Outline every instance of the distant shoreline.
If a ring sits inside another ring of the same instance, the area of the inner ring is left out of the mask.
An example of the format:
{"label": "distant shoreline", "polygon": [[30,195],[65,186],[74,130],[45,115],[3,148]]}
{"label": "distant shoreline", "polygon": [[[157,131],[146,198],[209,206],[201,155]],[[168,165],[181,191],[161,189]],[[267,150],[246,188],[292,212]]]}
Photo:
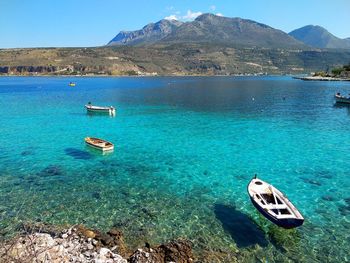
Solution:
{"label": "distant shoreline", "polygon": [[164,74],[154,75],[116,75],[99,74],[91,75],[48,75],[41,74],[36,75],[10,74],[0,74],[0,78],[3,77],[53,77],[74,78],[99,77],[103,78],[108,77],[114,78],[115,77],[247,77],[280,76],[287,76],[292,77],[298,79],[296,78],[299,78],[292,74],[253,74],[255,73],[250,74],[246,73],[248,74],[238,74],[224,75],[226,74],[220,75],[198,74],[185,74],[179,75],[181,74],[171,75]]}
{"label": "distant shoreline", "polygon": [[252,74],[246,73],[248,74],[215,75],[203,74],[178,74],[172,75],[162,74],[152,75],[148,74],[142,75],[119,75],[97,74],[75,75],[66,75],[38,74],[29,75],[19,74],[0,74],[0,78],[3,77],[51,77],[74,78],[89,78],[87,77],[96,78],[100,77],[102,78],[111,77],[109,78],[128,77],[136,78],[151,77],[251,77],[274,76],[287,76],[291,77],[295,79],[306,81],[350,81],[350,78],[338,78],[332,77],[310,76],[298,76],[291,74],[266,74],[250,73]]}
{"label": "distant shoreline", "polygon": [[341,78],[329,77],[313,76],[299,77],[295,76],[292,78],[297,79],[299,79],[305,81],[350,81],[350,78]]}

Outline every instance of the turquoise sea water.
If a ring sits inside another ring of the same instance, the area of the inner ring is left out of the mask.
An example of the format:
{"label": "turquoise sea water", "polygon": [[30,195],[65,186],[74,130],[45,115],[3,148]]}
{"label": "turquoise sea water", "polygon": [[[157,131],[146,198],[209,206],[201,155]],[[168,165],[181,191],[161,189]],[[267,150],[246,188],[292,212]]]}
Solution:
{"label": "turquoise sea water", "polygon": [[[1,77],[0,85],[0,235],[12,234],[22,221],[39,221],[57,224],[71,224],[82,223],[88,226],[105,230],[115,226],[123,230],[129,247],[134,248],[147,242],[156,244],[180,237],[188,238],[193,242],[195,253],[212,261],[230,261],[234,256],[246,262],[282,262],[287,261],[312,262],[344,262],[349,260],[350,242],[350,165],[349,161],[350,139],[350,107],[334,105],[333,96],[334,92],[350,93],[350,82],[305,82],[286,77],[261,77],[93,78]],[[260,216],[250,202],[246,190],[247,184],[255,173],[284,192],[299,209],[306,219],[304,225],[296,230],[279,229]],[[83,138],[88,136],[105,138],[115,144],[115,152],[104,155],[85,146]],[[89,101],[98,105],[113,105],[117,107],[117,117],[87,115],[83,106]],[[68,87],[70,81],[77,82],[77,87]]]}

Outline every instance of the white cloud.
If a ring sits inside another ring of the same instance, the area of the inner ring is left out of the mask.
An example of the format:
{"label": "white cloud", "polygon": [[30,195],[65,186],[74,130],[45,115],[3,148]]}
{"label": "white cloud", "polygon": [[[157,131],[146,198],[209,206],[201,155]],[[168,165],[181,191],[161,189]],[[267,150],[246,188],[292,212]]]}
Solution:
{"label": "white cloud", "polygon": [[217,16],[221,16],[222,18],[223,14],[221,13],[216,13]]}
{"label": "white cloud", "polygon": [[211,5],[210,8],[210,10],[215,11],[216,10],[216,6],[215,5]]}
{"label": "white cloud", "polygon": [[177,16],[173,14],[174,15],[170,15],[164,18],[164,19],[169,20],[178,20]]}
{"label": "white cloud", "polygon": [[187,10],[187,11],[186,15],[181,15],[181,12],[177,11],[170,15],[165,17],[164,19],[171,20],[177,20],[188,21],[193,20],[199,16],[203,14],[203,13],[199,11],[197,12],[192,12],[191,10]]}
{"label": "white cloud", "polygon": [[187,10],[187,14],[183,16],[182,15],[182,19],[187,20],[193,20],[197,17],[203,13],[201,12],[192,12],[191,10]]}

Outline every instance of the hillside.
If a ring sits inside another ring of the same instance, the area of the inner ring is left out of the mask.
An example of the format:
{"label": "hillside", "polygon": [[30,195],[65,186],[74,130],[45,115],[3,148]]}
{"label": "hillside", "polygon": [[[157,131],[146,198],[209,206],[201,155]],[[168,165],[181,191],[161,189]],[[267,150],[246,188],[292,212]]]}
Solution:
{"label": "hillside", "polygon": [[309,25],[304,27],[297,29],[288,34],[309,46],[316,48],[323,48],[344,49],[350,49],[350,43],[349,39],[342,39],[338,38],[332,34],[322,27],[318,26]]}
{"label": "hillside", "polygon": [[297,74],[325,70],[347,64],[350,59],[350,51],[343,52],[331,51],[312,51],[271,49],[263,48],[244,48],[225,45],[195,44],[175,44],[173,45],[163,45],[140,47],[123,46],[92,48],[56,48],[34,49],[10,49],[0,50],[0,74],[9,75],[110,75],[221,75],[244,74]]}
{"label": "hillside", "polygon": [[349,80],[350,76],[350,63],[341,67],[332,69],[332,71],[331,71],[334,77],[343,78],[348,78]]}

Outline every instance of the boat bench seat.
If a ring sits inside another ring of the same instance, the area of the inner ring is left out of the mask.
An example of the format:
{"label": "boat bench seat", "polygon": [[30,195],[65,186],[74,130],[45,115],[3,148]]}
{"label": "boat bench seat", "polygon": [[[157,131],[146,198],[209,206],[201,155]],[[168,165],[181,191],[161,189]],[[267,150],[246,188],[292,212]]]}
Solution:
{"label": "boat bench seat", "polygon": [[277,204],[279,205],[273,204],[270,204],[266,205],[262,205],[263,208],[268,209],[287,209],[287,206],[284,204]]}
{"label": "boat bench seat", "polygon": [[291,216],[291,214],[287,214],[283,215],[285,214],[281,214],[276,216],[278,219],[282,219],[287,218],[294,219],[295,217],[296,216]]}

